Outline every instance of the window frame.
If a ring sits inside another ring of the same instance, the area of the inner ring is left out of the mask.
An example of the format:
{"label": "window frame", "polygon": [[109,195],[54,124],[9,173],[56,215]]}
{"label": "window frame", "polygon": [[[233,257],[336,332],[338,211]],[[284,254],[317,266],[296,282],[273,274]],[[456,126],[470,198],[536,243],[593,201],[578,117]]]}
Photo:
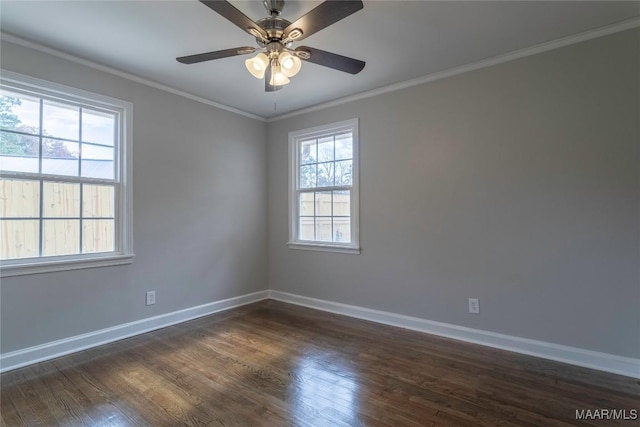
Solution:
{"label": "window frame", "polygon": [[[0,277],[5,277],[117,265],[132,263],[134,257],[131,227],[132,219],[132,187],[131,183],[132,173],[132,103],[118,99],[63,85],[5,70],[0,68],[0,86],[6,90],[22,92],[46,99],[79,104],[116,113],[120,124],[114,147],[115,154],[114,158],[115,166],[113,181],[97,178],[78,177],[26,172],[0,171],[0,177],[7,179],[18,179],[55,182],[113,185],[115,202],[114,241],[114,251],[110,252],[10,259],[0,261]],[[39,214],[42,219],[43,212]]]}
{"label": "window frame", "polygon": [[[289,137],[289,192],[288,196],[289,212],[288,218],[289,222],[289,239],[287,244],[290,249],[295,249],[356,254],[360,254],[359,225],[359,121],[357,117],[348,120],[290,132]],[[299,196],[301,192],[316,191],[328,191],[335,190],[335,186],[331,187],[317,187],[301,189],[299,180],[300,160],[300,143],[311,138],[320,138],[326,136],[332,136],[345,132],[352,132],[352,183],[350,189],[350,195],[351,243],[299,240]]]}

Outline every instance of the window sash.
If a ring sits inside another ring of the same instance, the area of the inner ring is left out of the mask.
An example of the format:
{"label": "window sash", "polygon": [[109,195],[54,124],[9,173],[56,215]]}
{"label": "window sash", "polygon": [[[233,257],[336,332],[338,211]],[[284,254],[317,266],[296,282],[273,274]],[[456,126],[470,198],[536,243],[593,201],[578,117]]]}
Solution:
{"label": "window sash", "polygon": [[[351,231],[352,207],[351,209],[353,192],[349,189],[342,189],[331,191],[316,191],[315,189],[310,191],[298,191],[298,214],[297,218],[298,224],[298,241],[306,243],[313,243],[322,242],[327,244],[344,245],[351,245],[353,239]],[[349,215],[341,215],[335,211],[336,204],[341,202],[341,199],[336,200],[336,193],[349,192]],[[331,240],[318,238],[318,220],[326,220],[330,221],[330,231]],[[300,228],[305,219],[313,223],[313,239],[307,239],[303,237],[303,232]],[[344,224],[346,218],[350,229],[348,242],[338,240],[337,233],[341,233],[340,228],[340,223]],[[300,206],[304,203],[310,202],[312,206],[312,211],[304,214],[300,213]],[[311,200],[303,201],[301,195],[308,194],[314,195]],[[326,206],[327,202],[326,196],[329,196],[328,211]],[[317,195],[324,195],[324,198],[318,198]],[[324,209],[321,205],[325,204]]]}
{"label": "window sash", "polygon": [[[39,105],[39,126],[37,134],[8,128],[0,127],[0,131],[11,134],[22,135],[38,139],[38,172],[34,173],[14,171],[0,171],[3,175],[9,173],[59,177],[74,177],[70,175],[47,174],[42,172],[44,159],[52,159],[43,155],[44,140],[50,140],[78,144],[79,150],[77,159],[78,173],[77,178],[92,178],[82,176],[83,160],[88,161],[83,156],[82,149],[83,145],[113,149],[112,164],[113,179],[101,178],[106,181],[118,182],[120,169],[120,149],[122,141],[122,127],[123,123],[122,116],[124,112],[123,108],[108,107],[95,101],[82,100],[69,94],[61,96],[48,95],[44,89],[37,90],[29,89],[14,85],[1,82],[0,87],[19,95],[24,95],[31,98],[37,98]],[[45,102],[56,103],[72,107],[78,108],[78,132],[77,139],[44,134],[44,121],[43,110]],[[113,145],[98,143],[90,141],[84,141],[83,132],[83,113],[85,111],[114,115],[114,136]]]}
{"label": "window sash", "polygon": [[[22,217],[6,216],[0,217],[0,224],[4,221],[37,221],[39,229],[38,238],[38,256],[0,259],[0,262],[4,265],[9,265],[27,262],[32,262],[35,260],[53,260],[63,257],[83,257],[88,254],[95,254],[114,255],[119,253],[118,250],[122,245],[121,240],[122,236],[118,232],[122,219],[118,214],[120,210],[120,197],[119,199],[120,186],[116,183],[101,183],[97,184],[93,182],[88,183],[63,181],[64,180],[32,179],[28,180],[38,182],[39,187],[38,216]],[[78,235],[79,241],[78,252],[64,255],[45,255],[43,249],[45,236],[44,231],[44,222],[47,221],[59,221],[67,220],[78,221]],[[44,183],[66,183],[79,184],[78,216],[57,216],[45,215],[44,208]],[[114,233],[113,238],[113,250],[109,251],[91,252],[85,252],[83,248],[85,243],[83,234],[85,229],[83,229],[85,221],[96,221],[99,220],[113,220]],[[84,194],[83,184],[90,185],[98,185],[113,188],[113,216],[85,216],[83,200]],[[21,177],[15,179],[26,180]],[[5,180],[10,178],[1,177]]]}

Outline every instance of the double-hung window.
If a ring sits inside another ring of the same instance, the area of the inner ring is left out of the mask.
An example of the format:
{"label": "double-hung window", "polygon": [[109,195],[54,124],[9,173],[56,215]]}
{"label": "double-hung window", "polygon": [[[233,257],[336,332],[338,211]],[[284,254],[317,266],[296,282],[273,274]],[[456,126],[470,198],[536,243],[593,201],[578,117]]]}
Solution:
{"label": "double-hung window", "polygon": [[290,172],[289,217],[290,228],[289,243],[290,248],[334,251],[338,252],[359,253],[358,206],[358,119],[353,119],[342,122],[289,133]]}
{"label": "double-hung window", "polygon": [[119,264],[131,262],[130,203],[130,141],[131,103],[8,72],[3,70],[0,88],[0,257],[2,276]]}

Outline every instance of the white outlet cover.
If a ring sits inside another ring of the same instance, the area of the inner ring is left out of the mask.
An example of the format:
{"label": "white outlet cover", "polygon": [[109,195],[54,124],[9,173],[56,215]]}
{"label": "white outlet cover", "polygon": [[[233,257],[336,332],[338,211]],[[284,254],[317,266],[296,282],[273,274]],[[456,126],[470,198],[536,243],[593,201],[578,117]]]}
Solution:
{"label": "white outlet cover", "polygon": [[480,313],[479,306],[479,299],[477,298],[469,298],[468,302],[469,304],[469,313],[475,314],[479,314]]}
{"label": "white outlet cover", "polygon": [[155,303],[155,291],[150,291],[146,292],[146,305],[154,305]]}

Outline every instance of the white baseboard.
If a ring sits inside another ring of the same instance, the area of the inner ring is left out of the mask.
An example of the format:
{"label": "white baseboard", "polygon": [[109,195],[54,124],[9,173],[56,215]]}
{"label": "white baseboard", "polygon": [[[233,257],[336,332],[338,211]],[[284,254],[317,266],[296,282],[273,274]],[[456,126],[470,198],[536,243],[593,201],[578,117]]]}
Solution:
{"label": "white baseboard", "polygon": [[0,372],[4,372],[101,345],[183,322],[218,312],[259,301],[268,298],[268,291],[261,291],[201,305],[165,314],[107,328],[11,352],[0,354]]}
{"label": "white baseboard", "polygon": [[640,359],[631,358],[497,333],[350,305],[271,290],[266,290],[214,302],[87,333],[7,353],[0,354],[0,372],[4,372],[126,338],[229,309],[270,298],[275,300],[384,324],[497,348],[636,378],[640,378]]}
{"label": "white baseboard", "polygon": [[393,326],[478,344],[557,361],[579,366],[627,376],[640,379],[640,359],[631,358],[546,342],[465,327],[361,307],[307,297],[279,291],[269,290],[269,298],[280,301]]}

